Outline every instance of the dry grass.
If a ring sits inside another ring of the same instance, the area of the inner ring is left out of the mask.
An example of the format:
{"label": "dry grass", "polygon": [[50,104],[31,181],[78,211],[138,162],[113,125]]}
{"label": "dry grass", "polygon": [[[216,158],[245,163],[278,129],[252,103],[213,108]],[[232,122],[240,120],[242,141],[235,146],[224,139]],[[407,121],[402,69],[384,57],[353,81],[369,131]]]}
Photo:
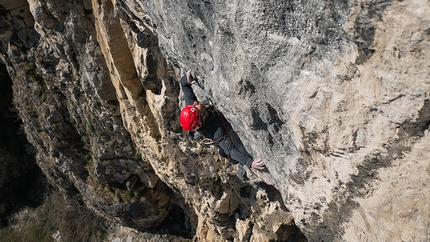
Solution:
{"label": "dry grass", "polygon": [[22,241],[53,241],[52,234],[59,230],[61,233],[61,242],[76,241],[103,241],[106,237],[107,231],[104,220],[98,217],[85,207],[79,204],[78,198],[66,199],[60,193],[56,191],[38,208],[26,208],[17,214],[11,219],[8,227],[0,229],[0,235],[1,241],[9,242]]}

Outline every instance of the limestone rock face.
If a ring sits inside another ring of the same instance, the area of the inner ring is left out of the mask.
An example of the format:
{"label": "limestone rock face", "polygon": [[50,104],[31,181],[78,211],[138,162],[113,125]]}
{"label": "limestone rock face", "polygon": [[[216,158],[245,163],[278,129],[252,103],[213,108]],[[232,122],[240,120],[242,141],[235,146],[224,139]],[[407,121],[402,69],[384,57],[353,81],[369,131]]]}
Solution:
{"label": "limestone rock face", "polygon": [[[428,241],[430,188],[430,158],[428,154],[430,114],[430,3],[423,0],[388,1],[276,1],[167,1],[52,0],[0,1],[2,16],[0,20],[1,56],[14,83],[15,104],[23,121],[28,140],[37,148],[38,163],[52,183],[70,193],[80,193],[88,206],[107,218],[138,229],[144,229],[160,225],[174,207],[180,207],[185,215],[185,227],[198,241],[284,241],[289,239],[304,240],[302,232],[309,241]],[[224,114],[231,127],[235,142],[252,155],[264,159],[268,168],[267,172],[250,171],[219,158],[216,147],[207,148],[191,143],[179,126],[178,115],[183,104],[178,79],[190,68],[199,80],[194,89],[198,97],[211,103]]]}

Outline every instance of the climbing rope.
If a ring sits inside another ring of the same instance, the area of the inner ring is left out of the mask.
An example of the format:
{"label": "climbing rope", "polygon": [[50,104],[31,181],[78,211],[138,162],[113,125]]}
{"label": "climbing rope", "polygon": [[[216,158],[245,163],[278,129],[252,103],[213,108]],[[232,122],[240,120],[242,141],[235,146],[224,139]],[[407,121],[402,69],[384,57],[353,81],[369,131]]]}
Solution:
{"label": "climbing rope", "polygon": [[[225,179],[228,183],[232,189],[242,202],[248,209],[251,213],[252,211],[251,209],[241,196],[239,192],[235,189],[234,185],[230,182],[230,177],[229,179],[228,174],[226,174],[225,177]],[[223,170],[221,166],[216,162],[214,162],[217,167],[217,168],[219,171],[222,171]],[[204,146],[201,146],[205,151],[209,153],[209,151],[207,147],[203,145]],[[199,157],[202,162],[203,160],[200,154],[197,156]],[[220,172],[220,176],[221,175],[223,174]]]}
{"label": "climbing rope", "polygon": [[[264,184],[280,195],[282,195],[281,194],[278,189],[277,189],[273,186],[264,181],[264,179],[260,177],[254,172],[252,170],[250,167],[247,167],[251,173],[261,180],[262,180]],[[223,124],[229,138],[233,145],[235,145],[235,144],[231,136],[229,131],[228,130],[227,126],[224,120],[224,115],[223,117],[222,113],[218,112],[218,115],[222,121]]]}
{"label": "climbing rope", "polygon": [[[230,133],[226,123],[225,118],[222,113],[217,110],[213,104],[212,105],[213,111],[217,113],[223,124],[226,134],[234,146],[236,144],[235,143]],[[252,212],[251,208],[250,207],[244,200],[240,194],[235,188],[233,184],[230,181],[230,179],[227,174],[225,178],[225,179],[229,184],[231,188],[241,201],[248,209],[248,210]],[[267,183],[264,179],[260,177],[254,172],[253,172],[251,168],[247,166],[251,174],[255,176],[260,180],[268,187],[280,195],[282,194],[273,186]],[[200,140],[201,148],[202,146],[204,150],[208,152],[208,145],[206,144],[210,144],[214,143],[212,140],[208,139],[202,139],[204,140]],[[216,167],[217,165],[218,170],[222,171],[222,167],[216,162],[215,161]],[[198,155],[199,157],[203,162],[203,160],[200,154]]]}

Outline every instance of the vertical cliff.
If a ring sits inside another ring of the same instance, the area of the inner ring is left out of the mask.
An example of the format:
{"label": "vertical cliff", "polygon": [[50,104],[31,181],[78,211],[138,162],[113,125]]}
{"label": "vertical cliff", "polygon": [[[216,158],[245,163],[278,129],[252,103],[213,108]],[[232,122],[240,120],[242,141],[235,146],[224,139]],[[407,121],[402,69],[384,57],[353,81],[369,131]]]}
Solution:
{"label": "vertical cliff", "polygon": [[[14,104],[24,124],[27,139],[37,150],[37,162],[52,184],[70,194],[80,194],[88,207],[107,219],[146,232],[170,219],[173,211],[180,213],[188,235],[200,241],[264,241],[303,240],[302,232],[309,241],[384,241],[389,240],[426,241],[429,231],[429,181],[430,165],[427,150],[429,144],[430,96],[430,4],[423,0],[387,1],[283,1],[181,1],[47,0],[9,1],[0,2],[1,59],[13,81]],[[265,161],[269,171],[252,173],[219,157],[214,147],[208,149],[191,143],[179,126],[178,115],[183,104],[178,81],[187,69],[192,69],[200,82],[194,88],[198,97],[214,104],[225,116],[237,136],[237,141],[252,155]],[[277,188],[280,193],[269,188],[261,179]]]}

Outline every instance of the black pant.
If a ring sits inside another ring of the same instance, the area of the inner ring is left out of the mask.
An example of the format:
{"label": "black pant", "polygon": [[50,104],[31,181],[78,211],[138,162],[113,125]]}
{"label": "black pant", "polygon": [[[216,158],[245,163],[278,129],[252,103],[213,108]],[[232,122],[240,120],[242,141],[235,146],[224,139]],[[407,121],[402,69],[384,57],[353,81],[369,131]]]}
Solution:
{"label": "black pant", "polygon": [[222,148],[219,148],[219,155],[224,158],[227,158],[229,162],[233,163],[234,164],[238,164],[238,162],[230,158],[225,152]]}

